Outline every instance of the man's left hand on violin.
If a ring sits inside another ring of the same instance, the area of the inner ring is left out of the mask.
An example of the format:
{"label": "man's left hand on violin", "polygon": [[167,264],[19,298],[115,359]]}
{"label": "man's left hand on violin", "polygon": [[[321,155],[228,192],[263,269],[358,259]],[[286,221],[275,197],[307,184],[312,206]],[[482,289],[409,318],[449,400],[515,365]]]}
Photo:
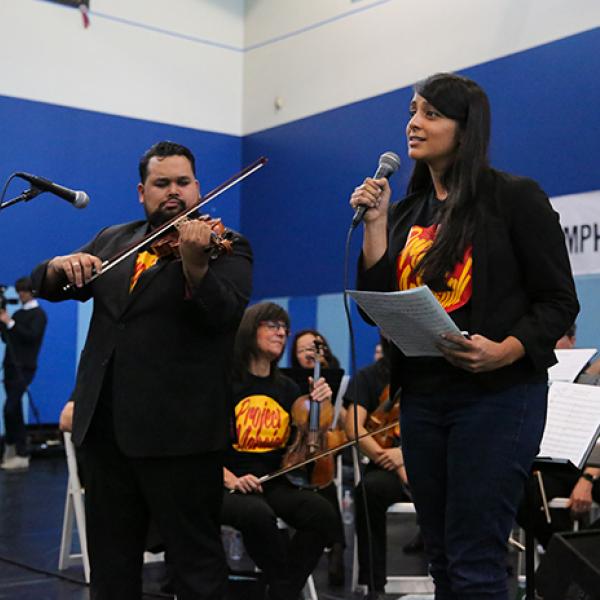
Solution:
{"label": "man's left hand on violin", "polygon": [[521,342],[513,336],[506,337],[502,342],[495,342],[481,335],[473,335],[467,338],[457,334],[444,334],[438,346],[446,359],[453,365],[473,373],[485,372],[495,370],[511,364],[524,356],[525,350]]}
{"label": "man's left hand on violin", "polygon": [[332,389],[322,376],[313,386],[313,378],[309,376],[309,383],[312,389],[310,393],[311,399],[315,401],[320,402],[331,400],[332,396]]}

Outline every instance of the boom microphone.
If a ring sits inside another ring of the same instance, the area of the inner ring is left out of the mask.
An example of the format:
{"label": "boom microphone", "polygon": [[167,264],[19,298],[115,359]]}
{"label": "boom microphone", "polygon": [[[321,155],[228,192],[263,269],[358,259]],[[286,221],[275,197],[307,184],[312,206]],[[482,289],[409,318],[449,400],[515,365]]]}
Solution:
{"label": "boom microphone", "polygon": [[[400,167],[400,157],[394,152],[389,151],[382,154],[379,159],[379,163],[373,179],[378,179],[382,177],[390,178]],[[355,229],[363,219],[368,207],[360,205],[356,209],[352,221],[351,229]]]}
{"label": "boom microphone", "polygon": [[42,177],[23,172],[17,172],[15,175],[29,182],[31,185],[40,190],[49,192],[67,201],[77,208],[83,208],[87,206],[90,200],[86,192],[73,190],[52,182]]}

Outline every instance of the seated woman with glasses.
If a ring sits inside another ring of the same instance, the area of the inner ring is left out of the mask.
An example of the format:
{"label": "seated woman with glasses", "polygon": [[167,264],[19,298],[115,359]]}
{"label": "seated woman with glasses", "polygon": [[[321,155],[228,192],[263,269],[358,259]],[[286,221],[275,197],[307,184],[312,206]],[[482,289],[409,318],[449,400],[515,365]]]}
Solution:
{"label": "seated woman with glasses", "polygon": [[[246,550],[264,574],[270,600],[296,599],[334,534],[332,525],[335,521],[335,511],[326,499],[310,490],[297,488],[284,475],[261,485],[259,478],[279,469],[288,445],[292,440],[291,406],[300,395],[297,384],[279,372],[276,364],[284,350],[289,330],[289,318],[285,310],[276,304],[265,302],[246,309],[237,333],[234,352],[233,399],[236,437],[225,457],[222,522],[241,531]],[[314,400],[321,401],[331,398],[331,389],[323,378],[315,383],[311,395]],[[277,527],[277,516],[295,530],[288,545]]]}

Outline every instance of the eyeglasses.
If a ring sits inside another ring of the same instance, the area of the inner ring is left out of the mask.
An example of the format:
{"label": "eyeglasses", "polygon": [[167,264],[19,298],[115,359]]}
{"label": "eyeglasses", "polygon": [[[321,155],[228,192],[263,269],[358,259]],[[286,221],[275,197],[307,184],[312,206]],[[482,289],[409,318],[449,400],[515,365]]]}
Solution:
{"label": "eyeglasses", "polygon": [[315,352],[315,346],[313,345],[314,346],[304,347],[298,347],[296,351],[299,354],[309,354],[307,353],[314,354]]}
{"label": "eyeglasses", "polygon": [[299,346],[295,349],[297,354],[314,354],[318,351],[316,346],[318,342],[323,352],[325,353],[329,352],[329,348],[321,339],[317,338],[314,343],[308,346]]}
{"label": "eyeglasses", "polygon": [[262,321],[258,324],[265,327],[271,331],[278,331],[283,328],[285,335],[289,335],[289,329],[286,323],[281,321],[273,321],[270,320],[266,321]]}

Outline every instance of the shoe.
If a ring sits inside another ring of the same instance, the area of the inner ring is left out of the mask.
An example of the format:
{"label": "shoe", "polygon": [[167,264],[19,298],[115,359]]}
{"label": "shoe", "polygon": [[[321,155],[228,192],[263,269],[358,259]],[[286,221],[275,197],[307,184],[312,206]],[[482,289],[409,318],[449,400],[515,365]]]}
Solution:
{"label": "shoe", "polygon": [[0,468],[11,471],[26,470],[29,468],[29,457],[16,455],[8,459],[1,464]]}
{"label": "shoe", "polygon": [[412,540],[403,546],[403,552],[407,554],[411,554],[418,553],[424,551],[424,542],[421,531],[419,530]]}
{"label": "shoe", "polygon": [[344,549],[341,543],[334,543],[328,555],[328,579],[329,585],[337,587],[344,585],[345,581],[344,553]]}
{"label": "shoe", "polygon": [[6,462],[9,459],[15,456],[16,456],[16,445],[12,444],[5,444],[4,446],[4,450],[2,458],[2,463]]}

